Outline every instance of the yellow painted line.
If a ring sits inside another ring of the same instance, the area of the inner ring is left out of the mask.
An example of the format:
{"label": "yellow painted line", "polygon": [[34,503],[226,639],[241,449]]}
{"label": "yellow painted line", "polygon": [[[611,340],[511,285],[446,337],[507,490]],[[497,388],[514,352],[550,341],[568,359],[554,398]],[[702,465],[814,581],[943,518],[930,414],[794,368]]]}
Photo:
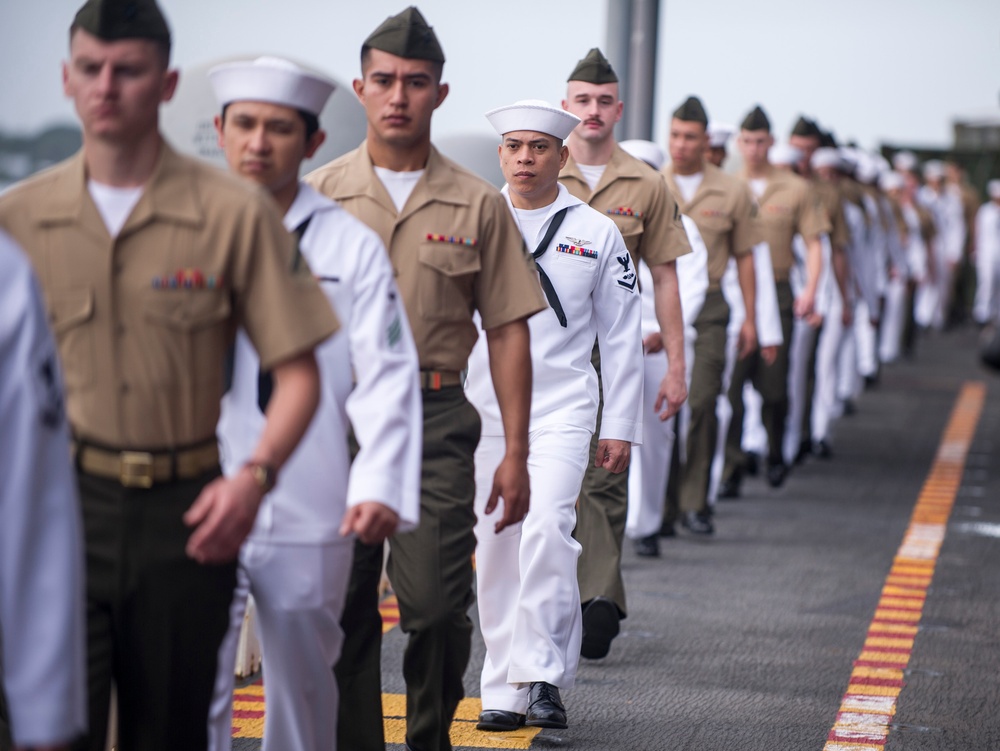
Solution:
{"label": "yellow painted line", "polygon": [[[541,730],[537,728],[521,728],[516,731],[499,733],[476,730],[475,726],[482,708],[480,698],[466,698],[460,702],[450,731],[451,745],[457,747],[491,748],[496,749],[529,749],[532,740]],[[405,694],[383,694],[384,731],[386,743],[404,744],[406,727],[405,718]]]}
{"label": "yellow painted line", "polygon": [[903,682],[903,670],[911,659],[914,642],[915,637],[940,550],[946,536],[946,526],[963,473],[967,454],[984,405],[986,389],[982,382],[967,382],[959,394],[928,477],[917,500],[908,528],[887,577],[866,638],[823,751],[884,751]]}

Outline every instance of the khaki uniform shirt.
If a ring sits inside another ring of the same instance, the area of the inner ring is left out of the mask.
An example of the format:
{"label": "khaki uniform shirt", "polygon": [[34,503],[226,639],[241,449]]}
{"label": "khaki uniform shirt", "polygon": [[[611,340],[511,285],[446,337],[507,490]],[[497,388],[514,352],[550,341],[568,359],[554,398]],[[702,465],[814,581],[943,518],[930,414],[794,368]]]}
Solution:
{"label": "khaki uniform shirt", "polygon": [[843,197],[835,184],[820,179],[814,176],[808,180],[816,192],[829,220],[831,226],[830,237],[831,245],[835,248],[845,249],[850,242],[850,234],[843,208]]}
{"label": "khaki uniform shirt", "polygon": [[795,261],[792,245],[795,234],[800,234],[807,241],[830,232],[830,224],[817,196],[806,180],[788,171],[772,167],[766,179],[765,189],[757,200],[759,229],[770,250],[775,281],[786,282]]}
{"label": "khaki uniform shirt", "polygon": [[266,368],[311,349],[338,328],[337,320],[307,268],[292,274],[293,244],[272,201],[257,187],[174,152],[162,142],[159,163],[117,238],[111,237],[88,191],[83,152],[0,196],[0,222],[28,252],[41,283],[65,373],[68,418],[77,437],[113,448],[153,450],[189,446],[214,438],[223,389],[225,356],[239,326],[245,327]]}
{"label": "khaki uniform shirt", "polygon": [[668,186],[677,201],[681,211],[695,222],[706,245],[708,257],[709,290],[717,290],[730,258],[748,254],[761,240],[756,218],[756,205],[747,186],[735,177],[726,174],[711,164],[706,163],[702,180],[690,202],[685,202],[674,180],[672,164],[664,168]]}
{"label": "khaki uniform shirt", "polygon": [[559,177],[570,193],[615,221],[635,264],[641,259],[649,266],[666,263],[692,251],[682,224],[676,202],[667,189],[661,177],[645,163],[631,156],[617,144],[597,186],[592,190],[573,159],[569,158]]}
{"label": "khaki uniform shirt", "polygon": [[304,179],[321,193],[333,199],[379,234],[389,253],[417,347],[422,370],[463,371],[478,335],[472,317],[477,309],[486,330],[529,316],[547,307],[533,265],[502,195],[486,182],[446,158],[432,146],[427,166],[399,214],[387,190],[375,173],[365,141],[360,147],[311,173]]}

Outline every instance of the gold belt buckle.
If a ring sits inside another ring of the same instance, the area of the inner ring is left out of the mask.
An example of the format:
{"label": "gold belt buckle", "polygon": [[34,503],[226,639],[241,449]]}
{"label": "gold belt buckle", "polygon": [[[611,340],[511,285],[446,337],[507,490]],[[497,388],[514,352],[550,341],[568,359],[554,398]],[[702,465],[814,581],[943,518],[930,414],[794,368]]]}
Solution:
{"label": "gold belt buckle", "polygon": [[153,473],[153,464],[154,458],[152,454],[147,452],[139,452],[125,451],[120,453],[120,470],[119,479],[123,487],[151,488],[154,480]]}

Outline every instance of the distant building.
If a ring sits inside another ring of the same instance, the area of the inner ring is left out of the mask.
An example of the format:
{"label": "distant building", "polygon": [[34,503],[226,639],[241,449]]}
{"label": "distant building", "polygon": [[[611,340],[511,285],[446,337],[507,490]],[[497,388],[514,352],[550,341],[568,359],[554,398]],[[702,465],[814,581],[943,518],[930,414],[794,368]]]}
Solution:
{"label": "distant building", "polygon": [[959,151],[1000,151],[1000,108],[991,108],[953,118],[954,140],[954,150]]}

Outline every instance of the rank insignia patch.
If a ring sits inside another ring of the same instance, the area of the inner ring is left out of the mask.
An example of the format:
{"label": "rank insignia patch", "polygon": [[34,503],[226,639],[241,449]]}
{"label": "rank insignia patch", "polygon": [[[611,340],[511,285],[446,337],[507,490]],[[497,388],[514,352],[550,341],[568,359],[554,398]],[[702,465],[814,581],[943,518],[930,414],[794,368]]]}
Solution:
{"label": "rank insignia patch", "polygon": [[624,216],[638,218],[643,218],[645,213],[626,207],[620,207],[613,209],[608,209],[606,213],[613,216]]}
{"label": "rank insignia patch", "polygon": [[178,270],[175,274],[153,278],[151,286],[155,289],[212,289],[221,288],[223,284],[223,275],[206,275],[199,269],[186,268]]}
{"label": "rank insignia patch", "polygon": [[637,280],[636,275],[631,265],[631,257],[627,252],[621,255],[615,257],[621,268],[621,274],[616,279],[617,284],[633,293]]}

